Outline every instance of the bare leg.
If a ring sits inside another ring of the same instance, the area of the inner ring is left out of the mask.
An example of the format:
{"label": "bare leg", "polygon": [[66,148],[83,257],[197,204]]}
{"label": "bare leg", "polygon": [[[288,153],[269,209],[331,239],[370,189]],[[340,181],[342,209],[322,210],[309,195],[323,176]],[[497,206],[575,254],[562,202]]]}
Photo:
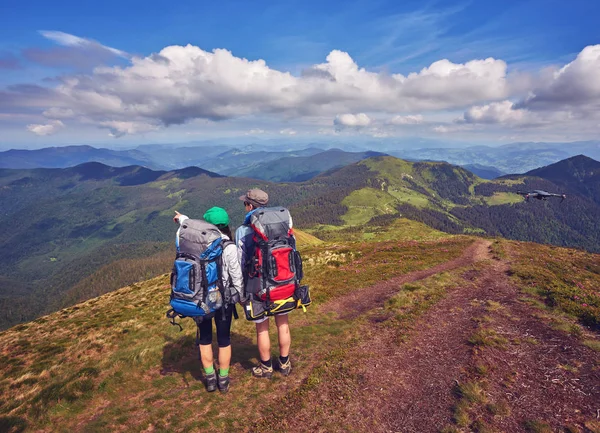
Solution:
{"label": "bare leg", "polygon": [[209,345],[199,345],[202,365],[205,369],[208,368],[212,367],[214,362],[213,355],[212,345],[208,344]]}
{"label": "bare leg", "polygon": [[261,361],[266,361],[271,359],[271,352],[269,332],[269,319],[261,323],[256,323],[257,340],[257,344]]}
{"label": "bare leg", "polygon": [[231,355],[232,351],[231,349],[231,345],[228,346],[219,348],[219,352],[218,356],[219,362],[219,368],[222,369],[229,369],[231,360]]}
{"label": "bare leg", "polygon": [[277,326],[278,332],[278,336],[280,355],[284,357],[289,356],[289,354],[291,343],[291,336],[289,328],[288,315],[279,315],[275,317],[275,321]]}

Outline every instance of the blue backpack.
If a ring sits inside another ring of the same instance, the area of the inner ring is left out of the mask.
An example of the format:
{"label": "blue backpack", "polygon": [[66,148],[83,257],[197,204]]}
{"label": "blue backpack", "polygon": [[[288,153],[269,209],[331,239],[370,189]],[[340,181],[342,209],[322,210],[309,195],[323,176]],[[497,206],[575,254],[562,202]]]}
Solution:
{"label": "blue backpack", "polygon": [[189,317],[199,320],[213,317],[215,312],[220,308],[224,310],[229,302],[230,295],[225,289],[222,283],[222,253],[226,245],[233,242],[223,240],[217,227],[203,220],[187,219],[182,223],[176,243],[177,252],[171,275],[171,286],[170,303],[171,309],[167,312],[167,316],[173,325],[181,326],[174,321],[176,317],[184,318]]}

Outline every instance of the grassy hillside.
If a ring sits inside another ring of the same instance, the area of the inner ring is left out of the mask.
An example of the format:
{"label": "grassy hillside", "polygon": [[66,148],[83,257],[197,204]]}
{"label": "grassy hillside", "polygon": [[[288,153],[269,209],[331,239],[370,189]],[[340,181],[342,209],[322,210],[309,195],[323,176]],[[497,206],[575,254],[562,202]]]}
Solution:
{"label": "grassy hillside", "polygon": [[[48,431],[66,432],[135,431],[287,431],[295,425],[296,431],[341,431],[373,424],[376,432],[392,428],[383,410],[403,411],[399,399],[383,397],[404,384],[393,375],[370,390],[381,402],[356,419],[355,407],[364,407],[362,386],[370,386],[369,377],[355,369],[393,357],[371,358],[361,347],[374,347],[371,339],[386,335],[395,336],[383,347],[405,353],[431,354],[449,370],[480,372],[460,379],[461,393],[452,394],[453,381],[448,378],[448,396],[467,399],[435,410],[446,419],[445,431],[478,430],[508,423],[574,427],[593,426],[594,416],[582,402],[568,423],[533,410],[523,415],[519,406],[495,396],[495,384],[504,380],[493,360],[481,356],[500,356],[504,350],[523,350],[552,343],[552,337],[535,334],[529,323],[527,341],[500,336],[493,328],[510,305],[488,300],[476,287],[487,284],[484,274],[496,280],[495,263],[510,261],[512,278],[522,291],[522,305],[541,305],[526,317],[522,314],[514,320],[536,320],[543,329],[550,315],[565,314],[560,323],[567,336],[576,334],[584,350],[600,349],[597,335],[579,324],[600,318],[600,306],[589,287],[600,287],[599,255],[514,242],[496,241],[488,258],[486,250],[473,250],[474,237],[436,235],[438,240],[323,243],[299,232],[305,264],[306,282],[311,286],[314,302],[305,315],[298,310],[291,315],[294,372],[286,380],[277,374],[271,382],[252,379],[249,369],[257,361],[253,325],[243,319],[233,322],[232,391],[227,395],[205,393],[201,379],[202,374],[194,345],[194,324],[186,319],[183,333],[170,325],[164,316],[168,301],[168,274],[135,284],[0,333],[0,427],[9,432]],[[459,332],[476,332],[459,340],[446,339],[446,343],[473,347],[473,361],[487,364],[462,365],[458,346],[436,356],[424,334],[430,327],[419,319],[430,310],[450,324],[443,329]],[[427,398],[411,400],[427,407],[435,403],[428,380],[434,378],[422,370],[427,364],[418,362]],[[515,370],[512,382],[503,382],[507,393],[524,392],[521,383],[528,370]],[[564,365],[570,375],[589,369],[588,358],[580,358],[580,366]],[[468,399],[483,386],[490,390],[489,397]],[[577,376],[584,387],[594,386],[593,376]],[[471,325],[455,326],[452,321],[462,317]],[[455,295],[465,288],[475,299]],[[541,290],[558,278],[562,278],[550,291]],[[412,368],[410,361],[400,363],[400,371]],[[483,316],[469,316],[480,304]],[[419,422],[408,413],[404,422]],[[554,295],[555,303],[541,303]],[[297,408],[292,415],[283,406]],[[580,301],[577,311],[569,304]]]}
{"label": "grassy hillside", "polygon": [[[431,242],[338,243],[301,248],[305,262],[306,283],[310,284],[315,304],[306,315],[296,311],[291,317],[294,334],[294,352],[295,372],[290,381],[254,382],[247,371],[256,358],[253,340],[253,325],[243,319],[233,322],[234,355],[232,371],[234,391],[226,397],[206,394],[200,381],[200,366],[193,345],[195,332],[193,322],[186,320],[184,333],[170,325],[164,316],[168,303],[168,274],[127,287],[13,328],[0,334],[0,368],[2,372],[0,410],[0,423],[5,430],[28,431],[51,428],[55,431],[87,431],[142,430],[151,427],[159,431],[180,431],[203,428],[222,430],[241,427],[258,418],[271,401],[291,390],[304,386],[302,379],[308,377],[317,359],[338,347],[353,333],[352,320],[336,320],[328,314],[319,314],[319,306],[346,293],[407,272],[425,269],[458,256],[471,239],[457,238]],[[299,240],[315,244],[314,238],[300,233]],[[228,411],[222,410],[226,400]]]}
{"label": "grassy hillside", "polygon": [[[600,207],[586,191],[594,191],[593,186],[583,188],[588,177],[577,187],[560,187],[541,177],[515,176],[486,181],[461,168],[442,163],[412,163],[391,157],[374,157],[321,175],[302,183],[277,183],[239,178],[222,177],[195,167],[168,172],[153,171],[139,167],[114,168],[92,163],[66,169],[0,170],[0,201],[4,211],[0,217],[0,313],[0,327],[6,327],[55,310],[77,300],[109,291],[161,271],[161,255],[168,255],[176,227],[171,220],[174,209],[194,217],[202,215],[207,208],[217,205],[228,209],[234,227],[242,222],[244,211],[237,197],[249,188],[258,187],[269,192],[272,205],[284,205],[290,208],[296,226],[327,240],[339,236],[372,238],[397,229],[395,221],[402,218],[425,224],[430,229],[456,234],[483,234],[567,246],[576,246],[597,252],[600,247]],[[515,190],[539,188],[550,190],[564,189],[568,196],[566,202],[524,202]],[[123,269],[127,266],[136,267],[129,275]]]}

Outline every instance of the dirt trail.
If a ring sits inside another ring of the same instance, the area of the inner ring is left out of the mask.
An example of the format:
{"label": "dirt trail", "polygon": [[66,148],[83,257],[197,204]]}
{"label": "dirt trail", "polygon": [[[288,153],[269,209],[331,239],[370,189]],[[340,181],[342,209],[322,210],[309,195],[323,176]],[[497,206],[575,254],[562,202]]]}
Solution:
{"label": "dirt trail", "polygon": [[[467,266],[479,260],[491,259],[484,264],[463,274],[464,284],[452,291],[420,317],[408,336],[402,336],[398,329],[385,323],[370,323],[365,325],[359,344],[351,349],[339,367],[339,375],[333,380],[320,384],[304,399],[305,404],[284,421],[283,425],[301,431],[437,432],[446,426],[453,425],[453,408],[457,401],[456,385],[472,378],[472,368],[476,363],[488,366],[490,371],[483,380],[487,402],[507,401],[509,414],[503,417],[493,416],[482,407],[473,409],[473,415],[502,432],[522,432],[526,421],[540,420],[548,423],[554,431],[570,424],[581,426],[587,420],[595,419],[600,406],[600,373],[596,354],[571,336],[551,328],[536,317],[538,310],[519,301],[520,293],[507,277],[508,264],[490,258],[488,241],[476,241],[460,258],[425,271],[417,272],[379,284],[361,291],[362,302],[358,304],[359,295],[335,304],[342,317],[350,317],[377,307],[383,300],[397,292],[400,285],[438,273]],[[473,348],[468,342],[482,322],[473,319],[485,317],[487,321],[484,326],[495,330],[508,340],[504,347]],[[500,303],[492,309],[488,300]]]}
{"label": "dirt trail", "polygon": [[424,279],[436,274],[454,269],[465,267],[475,262],[487,258],[488,250],[491,242],[483,239],[478,239],[474,243],[467,247],[461,256],[455,259],[440,264],[428,269],[413,272],[385,281],[364,289],[355,291],[345,296],[333,300],[324,304],[320,307],[322,311],[338,311],[340,318],[353,318],[377,307],[383,305],[384,301],[398,292],[401,286],[404,284]]}
{"label": "dirt trail", "polygon": [[493,367],[486,391],[491,401],[505,400],[509,403],[511,415],[500,419],[490,420],[499,430],[508,432],[523,431],[524,422],[538,420],[545,422],[556,432],[568,426],[577,426],[582,431],[583,422],[593,420],[600,421],[600,357],[591,349],[583,345],[575,336],[554,329],[538,317],[540,311],[519,300],[521,294],[507,278],[508,264],[503,262],[494,262],[486,271],[480,283],[483,287],[492,286],[491,279],[497,279],[498,283],[494,290],[486,290],[486,298],[502,306],[486,313],[492,319],[488,326],[509,341],[502,348],[486,348],[475,355],[473,361]]}

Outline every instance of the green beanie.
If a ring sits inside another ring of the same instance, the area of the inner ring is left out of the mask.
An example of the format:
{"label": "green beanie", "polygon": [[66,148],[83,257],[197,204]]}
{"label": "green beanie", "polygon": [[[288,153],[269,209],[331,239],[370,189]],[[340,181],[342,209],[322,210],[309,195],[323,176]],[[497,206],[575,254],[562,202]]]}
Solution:
{"label": "green beanie", "polygon": [[207,212],[203,215],[204,220],[214,225],[221,226],[225,226],[229,225],[229,217],[225,209],[218,207],[213,207],[206,211]]}

